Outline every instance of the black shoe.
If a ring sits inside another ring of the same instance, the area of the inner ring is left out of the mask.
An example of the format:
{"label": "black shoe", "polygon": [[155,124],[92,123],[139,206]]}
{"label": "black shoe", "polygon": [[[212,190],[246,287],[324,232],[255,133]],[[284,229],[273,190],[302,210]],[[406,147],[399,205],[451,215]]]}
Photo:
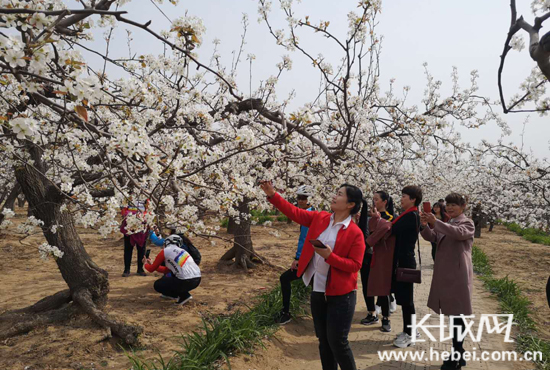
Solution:
{"label": "black shoe", "polygon": [[291,317],[290,313],[285,312],[281,312],[278,316],[275,322],[281,325],[284,325],[290,322],[291,321]]}
{"label": "black shoe", "polygon": [[[464,360],[457,361],[453,360],[446,360],[448,361],[444,361],[443,365],[441,366],[441,370],[450,370],[461,369],[462,367],[463,366],[465,366],[465,362]],[[464,365],[461,364],[464,361]]]}
{"label": "black shoe", "polygon": [[390,320],[387,318],[383,318],[382,321],[382,326],[380,330],[380,331],[385,332],[391,332],[391,327]]}
{"label": "black shoe", "polygon": [[122,275],[122,277],[126,277],[130,276],[130,272],[128,271],[124,271]]}
{"label": "black shoe", "polygon": [[138,270],[137,275],[142,276],[147,276],[147,274],[143,271],[139,271]]}
{"label": "black shoe", "polygon": [[366,318],[362,319],[360,323],[363,325],[371,325],[376,323],[379,321],[378,317],[373,315],[370,313],[369,313]]}

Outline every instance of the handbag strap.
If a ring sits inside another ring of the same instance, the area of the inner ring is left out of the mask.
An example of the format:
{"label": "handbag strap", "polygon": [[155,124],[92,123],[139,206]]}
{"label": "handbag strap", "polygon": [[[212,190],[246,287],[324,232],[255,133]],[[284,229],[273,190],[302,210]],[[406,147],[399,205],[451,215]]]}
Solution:
{"label": "handbag strap", "polygon": [[422,266],[421,259],[420,242],[420,226],[418,218],[415,215],[415,221],[417,225],[417,237],[418,255],[419,259],[420,269],[421,271]]}

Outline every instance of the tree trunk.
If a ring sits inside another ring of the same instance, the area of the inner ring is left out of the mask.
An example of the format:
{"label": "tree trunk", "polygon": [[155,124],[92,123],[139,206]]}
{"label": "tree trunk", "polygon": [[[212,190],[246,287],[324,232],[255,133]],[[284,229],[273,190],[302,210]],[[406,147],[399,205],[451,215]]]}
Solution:
{"label": "tree trunk", "polygon": [[[73,300],[71,305],[75,305],[103,328],[109,337],[112,333],[123,339],[126,344],[137,345],[139,334],[143,331],[140,327],[124,324],[108,318],[100,309],[106,304],[109,288],[108,273],[95,264],[85,249],[78,234],[72,217],[68,211],[62,211],[61,207],[65,199],[55,186],[50,185],[38,171],[28,165],[15,170],[16,177],[35,217],[44,222],[43,232],[48,244],[56,247],[64,253],[62,257],[56,259],[57,266],[69,288],[68,296],[56,295],[43,299],[48,303],[41,305],[49,307],[42,320],[36,320],[37,324],[57,321],[59,310],[68,305],[68,301]],[[36,311],[31,308],[6,313],[5,315],[19,315],[22,323],[28,319],[28,315],[36,315]],[[14,334],[32,330],[33,325],[24,325]],[[34,164],[41,172],[45,172],[38,162]],[[62,226],[57,228],[56,233],[52,232],[52,226]]]}
{"label": "tree trunk", "polygon": [[480,238],[481,236],[482,213],[481,207],[480,205],[476,205],[473,209],[472,215],[472,219],[474,222],[475,229],[474,238]]}
{"label": "tree trunk", "polygon": [[249,206],[249,200],[245,198],[244,200],[239,202],[238,209],[240,215],[238,224],[231,218],[229,219],[228,232],[231,225],[232,225],[232,232],[234,235],[234,246],[221,257],[220,261],[229,261],[234,259],[233,267],[238,268],[243,268],[245,271],[256,266],[254,262],[261,262],[254,251],[251,236],[251,218],[246,219],[243,217],[249,215],[250,211]]}
{"label": "tree trunk", "polygon": [[227,233],[230,234],[234,234],[236,225],[235,221],[233,217],[229,217],[228,222],[227,229]]}
{"label": "tree trunk", "polygon": [[16,181],[11,191],[7,197],[5,202],[3,206],[0,211],[0,224],[3,220],[5,216],[1,212],[5,209],[9,209],[14,210],[15,202],[18,196],[21,192],[22,190],[20,184]]}

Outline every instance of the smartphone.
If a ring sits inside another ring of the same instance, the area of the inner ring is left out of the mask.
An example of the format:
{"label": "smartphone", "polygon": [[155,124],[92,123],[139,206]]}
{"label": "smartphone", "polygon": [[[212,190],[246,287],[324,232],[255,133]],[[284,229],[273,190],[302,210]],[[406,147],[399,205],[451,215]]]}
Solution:
{"label": "smartphone", "polygon": [[423,212],[426,213],[431,213],[431,206],[430,202],[423,202]]}
{"label": "smartphone", "polygon": [[150,255],[151,251],[151,249],[147,249],[145,255],[146,258],[148,259]]}
{"label": "smartphone", "polygon": [[315,247],[325,249],[328,247],[320,241],[316,239],[317,240],[310,240],[310,243]]}

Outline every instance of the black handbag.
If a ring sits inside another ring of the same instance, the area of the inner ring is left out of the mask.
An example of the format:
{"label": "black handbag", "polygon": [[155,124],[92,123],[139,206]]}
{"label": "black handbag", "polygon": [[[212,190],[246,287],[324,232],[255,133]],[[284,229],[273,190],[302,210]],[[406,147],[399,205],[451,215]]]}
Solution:
{"label": "black handbag", "polygon": [[[418,252],[420,267],[420,269],[405,268],[397,267],[396,272],[396,281],[400,282],[409,283],[414,283],[421,284],[421,264],[420,243],[419,241],[420,237],[417,233],[418,236],[417,242],[418,248]],[[419,224],[416,231],[419,233],[420,229]],[[415,221],[419,222],[418,221],[415,216]]]}

